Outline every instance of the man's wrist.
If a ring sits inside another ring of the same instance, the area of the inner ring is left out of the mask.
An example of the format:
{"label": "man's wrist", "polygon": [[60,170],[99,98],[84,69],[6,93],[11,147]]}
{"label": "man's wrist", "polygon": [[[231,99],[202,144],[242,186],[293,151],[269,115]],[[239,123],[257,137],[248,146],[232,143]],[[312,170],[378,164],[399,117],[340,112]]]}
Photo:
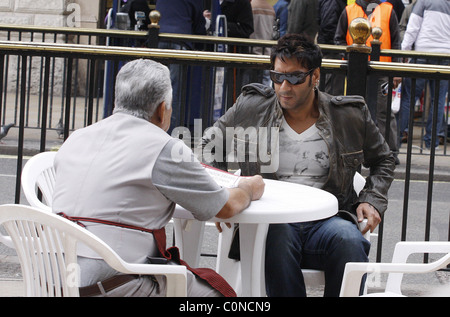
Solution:
{"label": "man's wrist", "polygon": [[242,190],[246,193],[249,199],[249,201],[252,201],[253,197],[253,193],[251,185],[245,180],[243,179],[242,178],[239,182],[237,187]]}

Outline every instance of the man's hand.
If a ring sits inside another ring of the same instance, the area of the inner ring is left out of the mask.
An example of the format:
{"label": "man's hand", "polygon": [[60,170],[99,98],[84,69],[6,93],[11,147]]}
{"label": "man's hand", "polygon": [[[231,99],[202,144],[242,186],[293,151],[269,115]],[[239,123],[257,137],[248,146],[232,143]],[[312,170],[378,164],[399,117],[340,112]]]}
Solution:
{"label": "man's hand", "polygon": [[357,208],[357,210],[356,210],[358,222],[362,222],[365,217],[368,221],[366,227],[361,230],[361,233],[364,235],[369,229],[372,233],[381,221],[381,218],[379,213],[376,209],[375,207],[368,203],[361,203]]}
{"label": "man's hand", "polygon": [[259,175],[254,175],[256,176],[248,177],[244,177],[239,180],[238,187],[243,188],[249,186],[249,192],[251,192],[251,201],[260,199],[264,192],[265,184],[262,177]]}
{"label": "man's hand", "polygon": [[[251,201],[257,200],[261,198],[264,192],[265,184],[263,179],[260,175],[256,175],[251,177],[244,177],[240,179],[237,187],[229,189],[230,193],[230,197],[223,209],[217,214],[217,217],[226,219],[231,217],[238,213],[247,208]],[[216,222],[216,226],[219,232],[223,232],[222,231],[221,223]],[[226,223],[227,227],[231,227],[230,223]]]}
{"label": "man's hand", "polygon": [[[215,222],[215,225],[219,233],[221,233],[223,231],[222,226],[222,222]],[[231,223],[225,222],[225,225],[229,228],[231,228]]]}

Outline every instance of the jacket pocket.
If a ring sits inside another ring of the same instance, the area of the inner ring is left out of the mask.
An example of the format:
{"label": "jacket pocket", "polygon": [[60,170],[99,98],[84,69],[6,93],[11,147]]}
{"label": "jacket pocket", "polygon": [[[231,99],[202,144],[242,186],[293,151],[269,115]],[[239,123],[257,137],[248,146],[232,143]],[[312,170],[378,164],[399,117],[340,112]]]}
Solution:
{"label": "jacket pocket", "polygon": [[341,189],[343,194],[346,195],[350,194],[350,193],[353,188],[353,181],[354,175],[360,165],[363,163],[364,157],[363,150],[355,152],[341,154],[343,165],[343,169],[342,174],[343,180]]}
{"label": "jacket pocket", "polygon": [[363,163],[364,155],[362,150],[360,151],[349,153],[345,153],[341,154],[341,155],[343,162],[345,168],[349,168],[353,170],[354,170]]}

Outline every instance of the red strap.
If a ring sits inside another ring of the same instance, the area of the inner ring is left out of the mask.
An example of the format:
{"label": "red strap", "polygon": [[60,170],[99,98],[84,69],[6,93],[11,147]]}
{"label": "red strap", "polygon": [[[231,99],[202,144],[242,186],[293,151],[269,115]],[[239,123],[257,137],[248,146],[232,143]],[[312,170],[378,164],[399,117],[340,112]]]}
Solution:
{"label": "red strap", "polygon": [[[142,231],[150,233],[154,233],[154,230],[136,226],[124,224],[122,223],[104,220],[95,218],[79,217],[73,217],[66,215],[67,214],[61,212],[57,214],[59,215],[78,224],[83,227],[87,227],[81,222],[91,222],[120,227],[126,228],[134,230]],[[157,230],[161,230],[159,229],[154,229]]]}
{"label": "red strap", "polygon": [[225,297],[235,297],[237,296],[235,292],[231,286],[227,283],[225,279],[212,269],[206,268],[192,268],[184,261],[180,258],[179,251],[178,247],[172,247],[166,250],[166,236],[165,231],[158,230],[153,232],[156,241],[160,252],[166,259],[172,260],[184,266],[193,273],[200,278],[204,280]]}
{"label": "red strap", "polygon": [[198,277],[204,280],[223,295],[226,297],[236,297],[236,293],[232,288],[225,280],[225,279],[218,274],[214,270],[206,268],[192,268],[184,261],[180,257],[178,247],[172,247],[166,250],[166,237],[165,228],[155,229],[149,229],[121,223],[99,219],[83,217],[72,217],[60,212],[59,215],[84,227],[86,226],[81,222],[91,222],[120,227],[151,233],[153,234],[156,241],[159,252],[166,259],[174,261],[179,264],[184,266]]}

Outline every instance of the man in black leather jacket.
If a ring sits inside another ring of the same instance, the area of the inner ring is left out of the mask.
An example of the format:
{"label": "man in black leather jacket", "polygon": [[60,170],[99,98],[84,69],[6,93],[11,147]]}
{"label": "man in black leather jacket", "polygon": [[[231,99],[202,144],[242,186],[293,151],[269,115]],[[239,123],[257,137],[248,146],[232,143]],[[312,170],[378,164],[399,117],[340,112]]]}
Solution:
{"label": "man in black leather jacket", "polygon": [[[381,220],[381,216],[387,208],[387,194],[392,181],[395,167],[394,157],[380,132],[372,120],[363,98],[359,96],[331,96],[321,92],[316,88],[319,80],[322,55],[319,47],[296,34],[288,34],[281,38],[273,49],[271,57],[272,67],[271,75],[275,89],[257,84],[247,85],[232,107],[203,136],[203,161],[222,169],[228,169],[228,153],[220,150],[234,150],[242,175],[260,174],[264,177],[296,182],[318,187],[335,195],[339,203],[339,215],[327,219],[305,223],[283,224],[270,225],[266,246],[266,291],[269,296],[306,296],[301,268],[312,268],[324,270],[326,278],[325,296],[338,296],[346,262],[367,262],[370,244],[362,235],[357,225],[366,217],[368,222],[361,232],[373,231]],[[353,188],[353,176],[362,163],[370,172],[364,188],[358,197]],[[238,133],[226,134],[229,127],[241,128],[249,132],[247,136]],[[258,133],[263,132],[263,137],[251,135],[254,127]],[[257,154],[251,151],[258,140]],[[211,141],[216,145],[223,144],[212,148]],[[296,168],[306,162],[302,168]]]}

